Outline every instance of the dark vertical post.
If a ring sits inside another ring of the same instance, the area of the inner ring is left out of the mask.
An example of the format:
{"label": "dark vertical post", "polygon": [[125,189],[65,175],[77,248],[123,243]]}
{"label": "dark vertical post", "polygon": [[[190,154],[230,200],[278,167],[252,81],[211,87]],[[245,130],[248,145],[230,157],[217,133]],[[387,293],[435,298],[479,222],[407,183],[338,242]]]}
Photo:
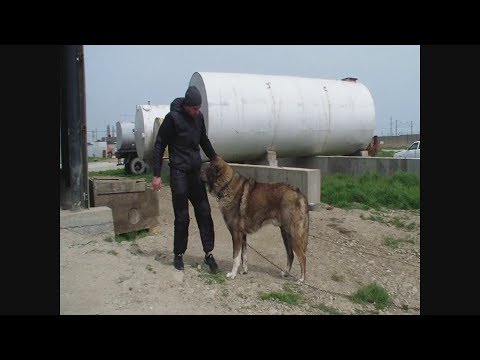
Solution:
{"label": "dark vertical post", "polygon": [[89,207],[88,194],[88,174],[86,126],[85,80],[84,65],[84,57],[83,46],[79,45],[74,45],[70,46],[64,46],[64,66],[62,115],[66,118],[66,122],[68,129],[68,149],[69,155],[68,162],[71,197],[71,210],[76,210]]}

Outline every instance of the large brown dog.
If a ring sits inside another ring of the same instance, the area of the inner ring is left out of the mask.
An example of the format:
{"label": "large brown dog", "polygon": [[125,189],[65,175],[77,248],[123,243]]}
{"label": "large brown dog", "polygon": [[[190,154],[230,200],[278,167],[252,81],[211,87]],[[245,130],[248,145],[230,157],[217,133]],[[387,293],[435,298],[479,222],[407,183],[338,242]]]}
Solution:
{"label": "large brown dog", "polygon": [[306,249],[308,240],[309,222],[308,204],[305,196],[298,190],[285,183],[261,183],[243,176],[236,172],[222,158],[218,157],[202,168],[201,177],[207,184],[209,192],[216,196],[225,222],[231,234],[233,243],[233,264],[232,271],[227,274],[227,278],[235,279],[240,263],[242,259],[243,273],[247,273],[247,248],[246,235],[253,233],[266,224],[270,223],[280,228],[287,255],[287,266],[286,273],[282,271],[282,276],[287,276],[290,272],[295,253],[299,261],[301,270],[300,282],[305,281],[306,269]]}

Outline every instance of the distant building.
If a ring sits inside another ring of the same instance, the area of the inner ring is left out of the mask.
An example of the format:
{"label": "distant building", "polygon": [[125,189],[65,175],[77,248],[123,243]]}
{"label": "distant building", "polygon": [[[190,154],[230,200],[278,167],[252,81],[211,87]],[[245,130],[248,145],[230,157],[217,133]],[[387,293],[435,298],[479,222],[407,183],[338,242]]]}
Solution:
{"label": "distant building", "polygon": [[390,136],[378,136],[378,141],[383,142],[382,147],[382,148],[387,149],[391,148],[395,149],[404,148],[406,147],[415,141],[421,140],[420,139],[420,134],[404,134],[406,135]]}
{"label": "distant building", "polygon": [[106,156],[107,148],[107,142],[105,141],[97,141],[92,144],[89,143],[87,146],[87,151],[88,157],[100,157],[98,158],[104,157],[104,150]]}

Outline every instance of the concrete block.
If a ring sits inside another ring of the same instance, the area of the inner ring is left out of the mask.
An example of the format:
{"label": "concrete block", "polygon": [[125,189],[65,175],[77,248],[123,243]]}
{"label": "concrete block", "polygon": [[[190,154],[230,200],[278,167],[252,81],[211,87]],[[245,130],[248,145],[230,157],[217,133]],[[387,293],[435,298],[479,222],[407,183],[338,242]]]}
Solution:
{"label": "concrete block", "polygon": [[67,210],[60,210],[60,229],[67,229],[83,235],[102,235],[115,237],[112,211],[109,207],[103,206],[75,211]]}
{"label": "concrete block", "polygon": [[[115,234],[119,234],[148,229],[159,227],[159,193],[146,186],[145,182],[142,178],[137,180],[127,179],[121,180],[105,178],[91,178],[90,183],[91,205],[96,207],[99,206],[106,206],[112,209]],[[99,189],[106,190],[100,194]]]}
{"label": "concrete block", "polygon": [[307,198],[308,204],[315,204],[320,202],[320,170],[318,169],[290,168],[292,167],[274,167],[262,165],[230,164],[233,169],[243,176],[252,178],[259,182],[284,182],[298,188]]}

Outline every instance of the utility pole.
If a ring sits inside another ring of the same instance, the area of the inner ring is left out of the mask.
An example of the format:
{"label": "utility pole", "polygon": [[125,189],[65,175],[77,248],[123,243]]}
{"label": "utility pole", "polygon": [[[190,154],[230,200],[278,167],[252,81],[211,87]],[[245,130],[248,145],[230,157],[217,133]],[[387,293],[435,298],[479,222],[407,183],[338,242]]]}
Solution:
{"label": "utility pole", "polygon": [[393,134],[392,129],[392,117],[390,117],[390,136],[394,135]]}
{"label": "utility pole", "polygon": [[411,121],[411,135],[413,135],[413,121]]}
{"label": "utility pole", "polygon": [[398,120],[396,120],[395,123],[395,131],[397,137],[398,135]]}

